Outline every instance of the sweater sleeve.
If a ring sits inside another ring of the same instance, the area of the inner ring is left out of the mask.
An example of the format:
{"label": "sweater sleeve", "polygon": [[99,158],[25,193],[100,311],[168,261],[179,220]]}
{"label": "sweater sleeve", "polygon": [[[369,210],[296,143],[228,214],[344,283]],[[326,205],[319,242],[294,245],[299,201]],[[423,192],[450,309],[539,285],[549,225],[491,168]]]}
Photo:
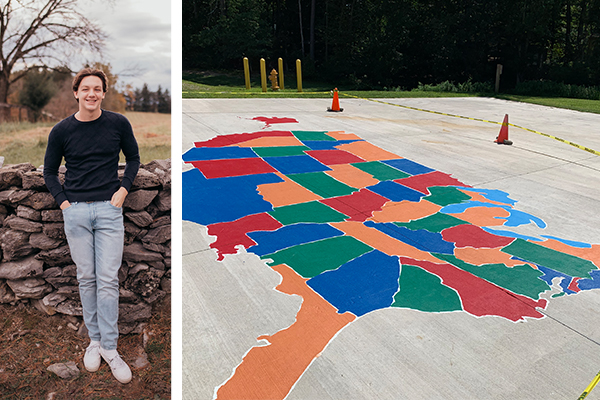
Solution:
{"label": "sweater sleeve", "polygon": [[121,139],[121,148],[125,157],[126,164],[121,185],[123,187],[129,192],[140,166],[140,158],[138,146],[131,125],[128,120],[124,118],[123,131]]}
{"label": "sweater sleeve", "polygon": [[63,146],[56,129],[53,129],[49,135],[47,147],[44,160],[44,165],[43,174],[46,186],[56,201],[59,206],[65,201],[68,200],[58,176],[58,172],[63,156]]}

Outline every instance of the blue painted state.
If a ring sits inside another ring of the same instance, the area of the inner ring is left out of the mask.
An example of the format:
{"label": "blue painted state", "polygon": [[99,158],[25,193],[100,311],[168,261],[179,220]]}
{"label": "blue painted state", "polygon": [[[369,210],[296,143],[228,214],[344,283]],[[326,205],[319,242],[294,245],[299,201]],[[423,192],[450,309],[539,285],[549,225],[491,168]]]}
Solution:
{"label": "blue painted state", "polygon": [[373,250],[343,265],[335,270],[325,272],[308,280],[306,283],[337,309],[339,313],[350,312],[356,315],[360,316],[375,310],[390,307],[393,301],[393,296],[399,291],[399,282],[400,265],[398,256],[389,256],[377,250]]}
{"label": "blue painted state", "polygon": [[193,169],[182,173],[182,219],[204,225],[216,223],[233,221],[245,216],[273,210],[272,205],[261,197],[257,190],[257,186],[262,184],[282,182],[282,179],[275,174],[261,174],[233,177],[206,179],[198,169]]}
{"label": "blue painted state", "polygon": [[212,160],[232,159],[255,158],[259,156],[251,149],[239,147],[220,147],[212,148],[204,147],[202,148],[192,148],[185,153],[184,153],[182,157],[185,162],[195,161]]}
{"label": "blue painted state", "polygon": [[311,157],[307,155],[301,155],[297,156],[271,157],[262,158],[265,161],[280,172],[286,175],[291,174],[318,172],[328,171],[331,170],[330,168]]}
{"label": "blue painted state", "polygon": [[563,243],[572,247],[583,248],[591,248],[592,246],[591,244],[582,242],[569,240],[565,239],[562,239],[558,237],[546,235],[541,235],[542,237],[555,240]]}
{"label": "blue painted state", "polygon": [[550,286],[552,286],[552,280],[557,277],[563,278],[559,285],[565,294],[573,294],[577,293],[567,288],[573,278],[565,274],[543,266],[536,264],[537,268],[545,274],[538,278],[546,282]]}
{"label": "blue painted state", "polygon": [[413,161],[406,159],[396,159],[392,160],[381,161],[381,162],[399,170],[412,175],[418,175],[427,173],[435,171],[435,170],[417,163]]}
{"label": "blue painted state", "polygon": [[584,290],[599,289],[600,287],[600,270],[595,270],[588,273],[591,277],[591,279],[582,279],[578,280],[578,286],[582,291]]}
{"label": "blue painted state", "polygon": [[392,181],[384,181],[374,185],[366,188],[392,201],[399,202],[405,200],[415,202],[419,202],[425,194],[402,185]]}
{"label": "blue painted state", "polygon": [[456,214],[464,212],[466,209],[476,207],[501,208],[509,212],[511,214],[506,218],[502,217],[497,219],[506,219],[506,222],[502,225],[513,227],[529,224],[531,222],[535,223],[540,228],[546,228],[546,224],[543,220],[528,213],[513,209],[511,206],[505,205],[500,205],[476,201],[469,201],[462,203],[451,204],[442,208],[440,212],[448,214]]}
{"label": "blue painted state", "polygon": [[517,203],[517,201],[509,198],[509,194],[505,192],[500,190],[488,189],[480,189],[469,187],[458,187],[459,189],[469,191],[475,192],[480,194],[488,200],[513,205]]}
{"label": "blue painted state", "polygon": [[487,227],[482,227],[482,229],[489,233],[500,236],[507,237],[516,238],[520,238],[526,240],[541,242],[544,241],[541,239],[536,237],[519,234],[511,231],[503,230],[498,230]]}
{"label": "blue painted state", "polygon": [[337,149],[337,146],[358,141],[363,141],[361,140],[345,140],[323,141],[318,141],[302,140],[301,142],[312,150],[332,150]]}
{"label": "blue painted state", "polygon": [[280,250],[294,246],[324,239],[343,235],[345,233],[327,224],[301,223],[282,227],[275,231],[266,232],[262,231],[249,232],[247,235],[258,244],[249,248],[247,250],[260,256],[274,253]]}
{"label": "blue painted state", "polygon": [[454,243],[444,241],[441,233],[428,231],[423,229],[419,230],[412,230],[405,227],[398,226],[392,223],[377,223],[370,221],[366,221],[364,224],[369,227],[372,227],[392,237],[418,249],[427,252],[443,254],[454,254]]}

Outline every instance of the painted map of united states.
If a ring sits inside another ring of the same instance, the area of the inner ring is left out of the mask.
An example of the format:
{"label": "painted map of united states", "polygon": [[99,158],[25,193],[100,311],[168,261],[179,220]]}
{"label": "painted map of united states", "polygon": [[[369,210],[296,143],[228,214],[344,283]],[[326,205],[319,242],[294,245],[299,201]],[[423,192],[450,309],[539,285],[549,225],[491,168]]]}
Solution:
{"label": "painted map of united states", "polygon": [[223,135],[197,144],[183,155],[183,161],[195,167],[183,174],[183,219],[207,226],[209,234],[217,238],[211,245],[220,261],[226,254],[237,254],[241,245],[247,252],[256,254],[282,276],[278,291],[303,297],[303,302],[293,325],[272,335],[257,338],[268,345],[252,348],[233,372],[231,378],[215,391],[217,399],[285,398],[306,369],[341,329],[356,319],[375,310],[398,307],[428,312],[465,312],[477,317],[495,316],[514,321],[543,318],[548,299],[600,287],[600,246],[543,235],[527,236],[517,233],[519,226],[533,224],[542,232],[546,225],[542,219],[519,210],[506,192],[472,187],[448,174],[414,162],[378,147],[353,134],[339,131],[304,131],[264,130],[259,132]]}

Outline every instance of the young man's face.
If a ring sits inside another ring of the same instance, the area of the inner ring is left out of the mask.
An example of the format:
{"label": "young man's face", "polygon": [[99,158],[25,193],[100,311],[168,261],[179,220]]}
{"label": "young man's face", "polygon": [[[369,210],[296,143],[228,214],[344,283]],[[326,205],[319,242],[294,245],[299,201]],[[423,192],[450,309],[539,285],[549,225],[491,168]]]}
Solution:
{"label": "young man's face", "polygon": [[89,112],[94,112],[100,109],[101,103],[105,96],[102,81],[99,77],[91,75],[83,78],[80,83],[78,90],[74,94],[79,103],[79,110],[85,110]]}

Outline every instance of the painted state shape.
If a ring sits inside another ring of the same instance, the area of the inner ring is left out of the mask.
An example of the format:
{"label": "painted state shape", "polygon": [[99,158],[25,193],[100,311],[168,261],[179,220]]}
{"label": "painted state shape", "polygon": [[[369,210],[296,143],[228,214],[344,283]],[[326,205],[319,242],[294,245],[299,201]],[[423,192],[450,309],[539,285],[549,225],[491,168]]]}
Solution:
{"label": "painted state shape", "polygon": [[182,157],[184,162],[198,161],[203,160],[235,159],[251,158],[259,156],[251,149],[234,146],[235,147],[210,147],[192,148],[185,152]]}
{"label": "painted state shape", "polygon": [[275,174],[282,179],[282,182],[259,185],[257,189],[259,193],[265,201],[271,203],[274,208],[319,200],[323,197],[317,195],[283,175],[279,173]]}
{"label": "painted state shape", "polygon": [[[459,219],[447,214],[436,212],[436,213],[408,222],[394,222],[396,225],[405,227],[412,230],[417,230],[424,229],[433,232],[441,232],[446,229],[465,224],[465,221]],[[444,237],[444,240],[452,242],[451,241]]]}
{"label": "painted state shape", "polygon": [[410,175],[419,175],[429,173],[435,171],[435,170],[405,158],[390,160],[381,161],[384,163],[406,173]]}
{"label": "painted state shape", "polygon": [[217,249],[219,261],[223,260],[225,254],[237,254],[236,246],[241,245],[246,249],[257,244],[247,235],[254,231],[276,231],[283,225],[266,213],[262,213],[245,216],[235,221],[213,224],[208,226],[208,234],[218,237],[217,240],[210,245],[211,248]]}
{"label": "painted state shape", "polygon": [[442,279],[443,284],[455,290],[460,296],[464,311],[476,316],[499,316],[515,322],[529,317],[534,318],[544,318],[543,314],[536,310],[536,306],[545,309],[547,302],[544,298],[537,301],[509,292],[504,289],[460,269],[450,264],[438,264],[401,257],[401,263],[420,267],[429,272],[438,276]]}
{"label": "painted state shape", "polygon": [[333,150],[310,150],[306,151],[306,153],[320,162],[328,166],[332,165],[341,164],[359,163],[365,161],[350,153],[340,150],[335,149]]}
{"label": "painted state shape", "polygon": [[190,163],[204,175],[208,179],[242,176],[247,175],[254,175],[272,173],[277,171],[261,158],[247,158],[245,159],[206,160],[202,161],[191,161]]}
{"label": "painted state shape", "polygon": [[300,223],[320,223],[339,222],[344,220],[348,217],[326,205],[316,201],[311,201],[311,202],[279,207],[272,210],[269,214],[284,225],[288,225]]}
{"label": "painted state shape", "polygon": [[380,181],[385,181],[399,179],[409,176],[408,174],[379,161],[369,161],[371,162],[353,163],[352,165],[357,168],[372,175],[376,179]]}
{"label": "painted state shape", "polygon": [[283,249],[306,243],[318,241],[324,239],[343,235],[343,232],[327,224],[315,224],[301,223],[282,227],[273,232],[264,232],[257,229],[253,232],[251,232],[247,235],[257,244],[249,248],[248,251],[261,256],[273,253]]}
{"label": "painted state shape", "polygon": [[362,222],[371,217],[373,212],[380,210],[388,200],[385,198],[367,189],[361,189],[361,190],[350,195],[325,199],[320,201],[322,203],[348,216],[349,216],[348,221],[358,221]]}
{"label": "painted state shape", "polygon": [[[471,197],[455,187],[449,186],[437,186],[433,187],[429,187],[428,190],[431,194],[425,197],[426,200],[441,206],[445,206],[457,204],[467,201],[471,200]],[[446,212],[443,209],[442,212]]]}
{"label": "painted state shape", "polygon": [[505,247],[501,250],[512,255],[563,273],[572,277],[590,278],[590,272],[598,269],[591,261],[556,251],[528,241],[518,238],[508,246]]}
{"label": "painted state shape", "polygon": [[315,173],[292,174],[287,176],[300,185],[314,193],[324,198],[328,198],[349,195],[358,190],[356,189],[336,180],[325,173],[319,172],[313,172]]}
{"label": "painted state shape", "polygon": [[423,230],[414,231],[410,229],[396,225],[392,223],[375,223],[371,221],[366,221],[365,226],[377,229],[386,234],[396,239],[425,252],[445,254],[453,254],[454,248],[454,244],[444,241],[440,233]]}
{"label": "painted state shape", "polygon": [[406,308],[428,312],[445,312],[462,310],[461,299],[456,291],[442,284],[441,278],[436,275],[432,274],[421,268],[415,266],[404,264],[401,268],[401,272],[399,282],[399,290],[394,297],[394,302],[391,307]]}
{"label": "painted state shape", "polygon": [[456,247],[492,248],[507,246],[516,239],[499,236],[487,232],[480,227],[468,224],[446,228],[441,232],[444,240],[455,243]]}
{"label": "painted state shape", "polygon": [[281,182],[281,178],[274,174],[264,174],[212,179],[206,179],[199,170],[193,169],[182,173],[182,219],[207,226],[216,223],[234,221],[248,215],[271,211],[274,208],[257,193],[257,186],[263,184]]}
{"label": "painted state shape", "polygon": [[292,137],[294,136],[291,131],[259,131],[259,132],[235,134],[224,135],[220,135],[206,141],[198,142],[194,143],[195,147],[220,147],[231,146],[254,139],[262,137]]}
{"label": "painted state shape", "polygon": [[406,200],[413,202],[419,202],[424,195],[424,194],[402,185],[392,181],[385,181],[377,184],[373,186],[369,186],[368,189],[382,196],[387,198],[392,201],[396,202],[400,202]]}
{"label": "painted state shape", "polygon": [[429,173],[417,175],[398,180],[397,182],[427,195],[430,194],[428,188],[438,186],[452,186],[471,187],[448,175],[439,171],[434,171]]}
{"label": "painted state shape", "polygon": [[398,256],[389,256],[377,250],[373,250],[344,264],[335,270],[325,272],[308,280],[307,284],[323,297],[341,313],[348,312],[360,316],[375,310],[390,307],[393,301],[394,294],[398,291],[398,283],[400,266]]}
{"label": "painted state shape", "polygon": [[296,316],[296,321],[289,327],[269,336],[261,336],[256,339],[268,341],[268,345],[255,347],[250,350],[236,368],[230,379],[217,389],[217,400],[228,400],[284,399],[313,361],[345,326],[355,320],[355,316],[349,313],[339,314],[336,309],[307,285],[306,281],[285,264],[271,267],[282,276],[282,282],[276,289],[283,293],[301,296],[302,304]]}
{"label": "painted state shape", "polygon": [[273,259],[268,265],[285,264],[289,266],[300,275],[305,278],[311,278],[320,274],[328,270],[336,269],[347,262],[372,250],[372,248],[350,236],[341,236],[295,246],[261,257],[262,259]]}
{"label": "painted state shape", "polygon": [[263,160],[276,170],[286,175],[295,174],[301,174],[306,173],[327,171],[331,169],[308,155],[301,155],[299,156],[269,157],[265,157]]}

